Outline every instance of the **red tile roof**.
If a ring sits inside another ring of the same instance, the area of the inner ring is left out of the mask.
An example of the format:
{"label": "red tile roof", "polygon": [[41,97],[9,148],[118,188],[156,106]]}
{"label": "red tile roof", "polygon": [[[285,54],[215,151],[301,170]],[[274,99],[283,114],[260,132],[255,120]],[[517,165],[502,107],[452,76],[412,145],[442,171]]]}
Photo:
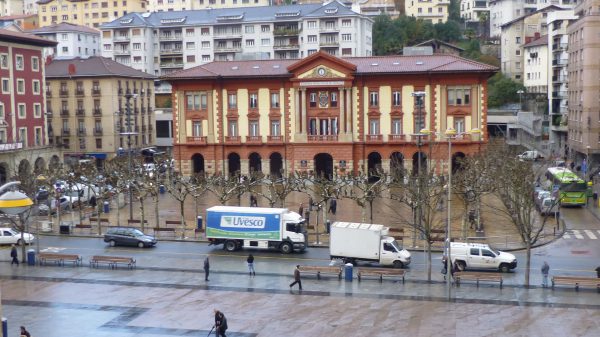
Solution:
{"label": "red tile roof", "polygon": [[[356,66],[355,74],[385,74],[456,73],[472,72],[491,73],[498,71],[497,67],[463,58],[455,55],[437,54],[422,56],[391,56],[369,57],[357,57],[343,58],[344,61]],[[275,76],[288,77],[292,75],[286,68],[302,60],[248,60],[244,61],[219,61],[176,72],[162,77],[167,80],[226,77],[256,77]]]}
{"label": "red tile roof", "polygon": [[[108,76],[117,77],[127,77],[151,79],[155,77],[150,74],[137,70],[119,63],[107,58],[94,56],[95,57],[54,60],[46,66],[46,78],[81,77],[104,77]],[[69,65],[74,65],[74,73],[69,74]]]}
{"label": "red tile roof", "polygon": [[539,38],[528,43],[522,46],[524,48],[538,46],[543,45],[547,45],[548,43],[548,35],[544,35]]}
{"label": "red tile roof", "polygon": [[66,22],[62,22],[60,23],[56,23],[51,25],[29,30],[26,32],[31,33],[42,33],[63,32],[67,31],[72,32],[79,32],[96,34],[100,35],[101,31],[94,28],[89,27],[70,23]]}
{"label": "red tile roof", "polygon": [[8,42],[19,43],[27,45],[33,45],[45,47],[51,47],[57,45],[57,42],[42,38],[36,36],[32,34],[25,33],[4,29],[0,29],[0,41],[4,42]]}

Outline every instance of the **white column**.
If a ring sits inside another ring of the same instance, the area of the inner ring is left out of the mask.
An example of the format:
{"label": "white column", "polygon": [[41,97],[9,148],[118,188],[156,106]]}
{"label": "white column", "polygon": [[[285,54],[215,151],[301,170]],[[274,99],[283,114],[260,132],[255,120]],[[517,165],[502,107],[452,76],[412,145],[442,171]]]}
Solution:
{"label": "white column", "polygon": [[[300,101],[300,89],[299,88],[295,90],[295,112],[294,110],[295,116],[295,132],[298,133],[302,133],[301,122]],[[282,127],[283,129],[283,124]]]}
{"label": "white column", "polygon": [[302,112],[301,120],[302,122],[302,129],[301,133],[306,135],[308,129],[307,124],[307,120],[306,115],[307,117],[306,100],[306,89],[304,88],[302,89],[301,90],[301,96],[302,108],[301,106]]}
{"label": "white column", "polygon": [[352,90],[351,88],[347,88],[345,89],[346,93],[345,97],[346,99],[346,104],[347,108],[346,109],[348,114],[348,118],[346,120],[346,127],[347,133],[353,134],[352,123],[354,123],[355,118],[352,104],[351,103]]}
{"label": "white column", "polygon": [[340,112],[340,117],[338,125],[339,131],[341,134],[345,134],[346,130],[345,119],[345,105],[344,98],[345,100],[344,91],[344,87],[340,88],[339,89],[338,99]]}

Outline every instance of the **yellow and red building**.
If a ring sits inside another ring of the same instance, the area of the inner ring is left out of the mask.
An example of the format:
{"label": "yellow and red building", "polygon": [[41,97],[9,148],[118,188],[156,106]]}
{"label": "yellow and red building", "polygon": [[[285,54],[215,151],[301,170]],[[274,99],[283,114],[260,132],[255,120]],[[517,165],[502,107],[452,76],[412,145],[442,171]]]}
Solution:
{"label": "yellow and red building", "polygon": [[[214,62],[174,73],[161,78],[171,83],[174,126],[174,155],[177,169],[186,174],[203,171],[247,174],[258,170],[266,174],[277,174],[281,172],[310,171],[327,174],[369,170],[379,167],[386,171],[397,168],[417,169],[419,156],[423,165],[433,165],[439,172],[448,158],[448,140],[444,135],[445,129],[454,128],[458,134],[452,141],[453,158],[477,152],[486,141],[487,95],[487,80],[498,68],[452,55],[429,55],[339,58],[322,51],[300,60],[265,60]],[[426,137],[422,129],[430,130]],[[481,133],[469,133],[473,129]]]}

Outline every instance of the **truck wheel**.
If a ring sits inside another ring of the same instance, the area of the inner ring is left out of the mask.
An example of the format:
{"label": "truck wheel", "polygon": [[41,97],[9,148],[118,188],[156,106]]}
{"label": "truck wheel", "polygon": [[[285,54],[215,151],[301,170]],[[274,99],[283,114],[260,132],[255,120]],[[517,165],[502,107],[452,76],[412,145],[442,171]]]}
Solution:
{"label": "truck wheel", "polygon": [[399,269],[403,268],[404,266],[404,265],[401,261],[397,260],[393,262],[393,267]]}
{"label": "truck wheel", "polygon": [[229,240],[227,241],[226,241],[224,245],[224,249],[229,252],[232,252],[236,250],[237,249],[237,245],[235,241]]}
{"label": "truck wheel", "polygon": [[499,268],[500,271],[504,273],[508,273],[510,270],[509,265],[507,264],[501,264]]}
{"label": "truck wheel", "polygon": [[466,268],[466,263],[463,261],[457,261],[458,271],[464,271]]}
{"label": "truck wheel", "polygon": [[288,242],[283,242],[280,246],[280,251],[285,254],[289,254],[289,253],[293,252],[293,245]]}

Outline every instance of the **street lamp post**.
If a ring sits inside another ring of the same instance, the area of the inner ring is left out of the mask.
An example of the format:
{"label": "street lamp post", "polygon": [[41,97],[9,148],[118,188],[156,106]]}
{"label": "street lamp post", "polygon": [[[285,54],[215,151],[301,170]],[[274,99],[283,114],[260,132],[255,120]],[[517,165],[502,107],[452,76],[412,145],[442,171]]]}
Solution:
{"label": "street lamp post", "polygon": [[[447,202],[447,270],[452,272],[451,245],[451,212],[452,190],[452,140],[455,136],[457,131],[450,127],[445,134],[448,140],[448,169]],[[450,275],[447,279],[447,299],[450,300],[451,298],[451,281],[452,277]]]}
{"label": "street lamp post", "polygon": [[[422,166],[422,155],[421,151],[422,141],[422,137],[426,135],[420,132],[413,135],[417,137],[417,144],[418,148],[417,159],[418,160],[417,167],[418,174],[417,177],[417,193],[419,197],[421,192],[422,186]],[[418,111],[418,125],[415,125],[414,130],[420,130],[424,128],[424,119],[422,110],[423,104],[423,100],[427,93],[423,91],[416,91],[411,94],[416,100]],[[417,204],[417,228],[421,228],[422,214],[422,209],[419,201]],[[416,229],[413,232],[413,247],[416,247]]]}
{"label": "street lamp post", "polygon": [[[137,97],[137,94],[128,93],[125,95],[126,101],[127,131],[119,133],[122,136],[127,136],[128,154],[128,167],[131,173],[133,169],[132,164],[132,147],[131,136],[138,134],[132,130],[131,107],[130,101],[133,97],[134,101]],[[131,186],[131,180],[128,184],[129,204],[129,219],[133,221],[133,194]]]}

